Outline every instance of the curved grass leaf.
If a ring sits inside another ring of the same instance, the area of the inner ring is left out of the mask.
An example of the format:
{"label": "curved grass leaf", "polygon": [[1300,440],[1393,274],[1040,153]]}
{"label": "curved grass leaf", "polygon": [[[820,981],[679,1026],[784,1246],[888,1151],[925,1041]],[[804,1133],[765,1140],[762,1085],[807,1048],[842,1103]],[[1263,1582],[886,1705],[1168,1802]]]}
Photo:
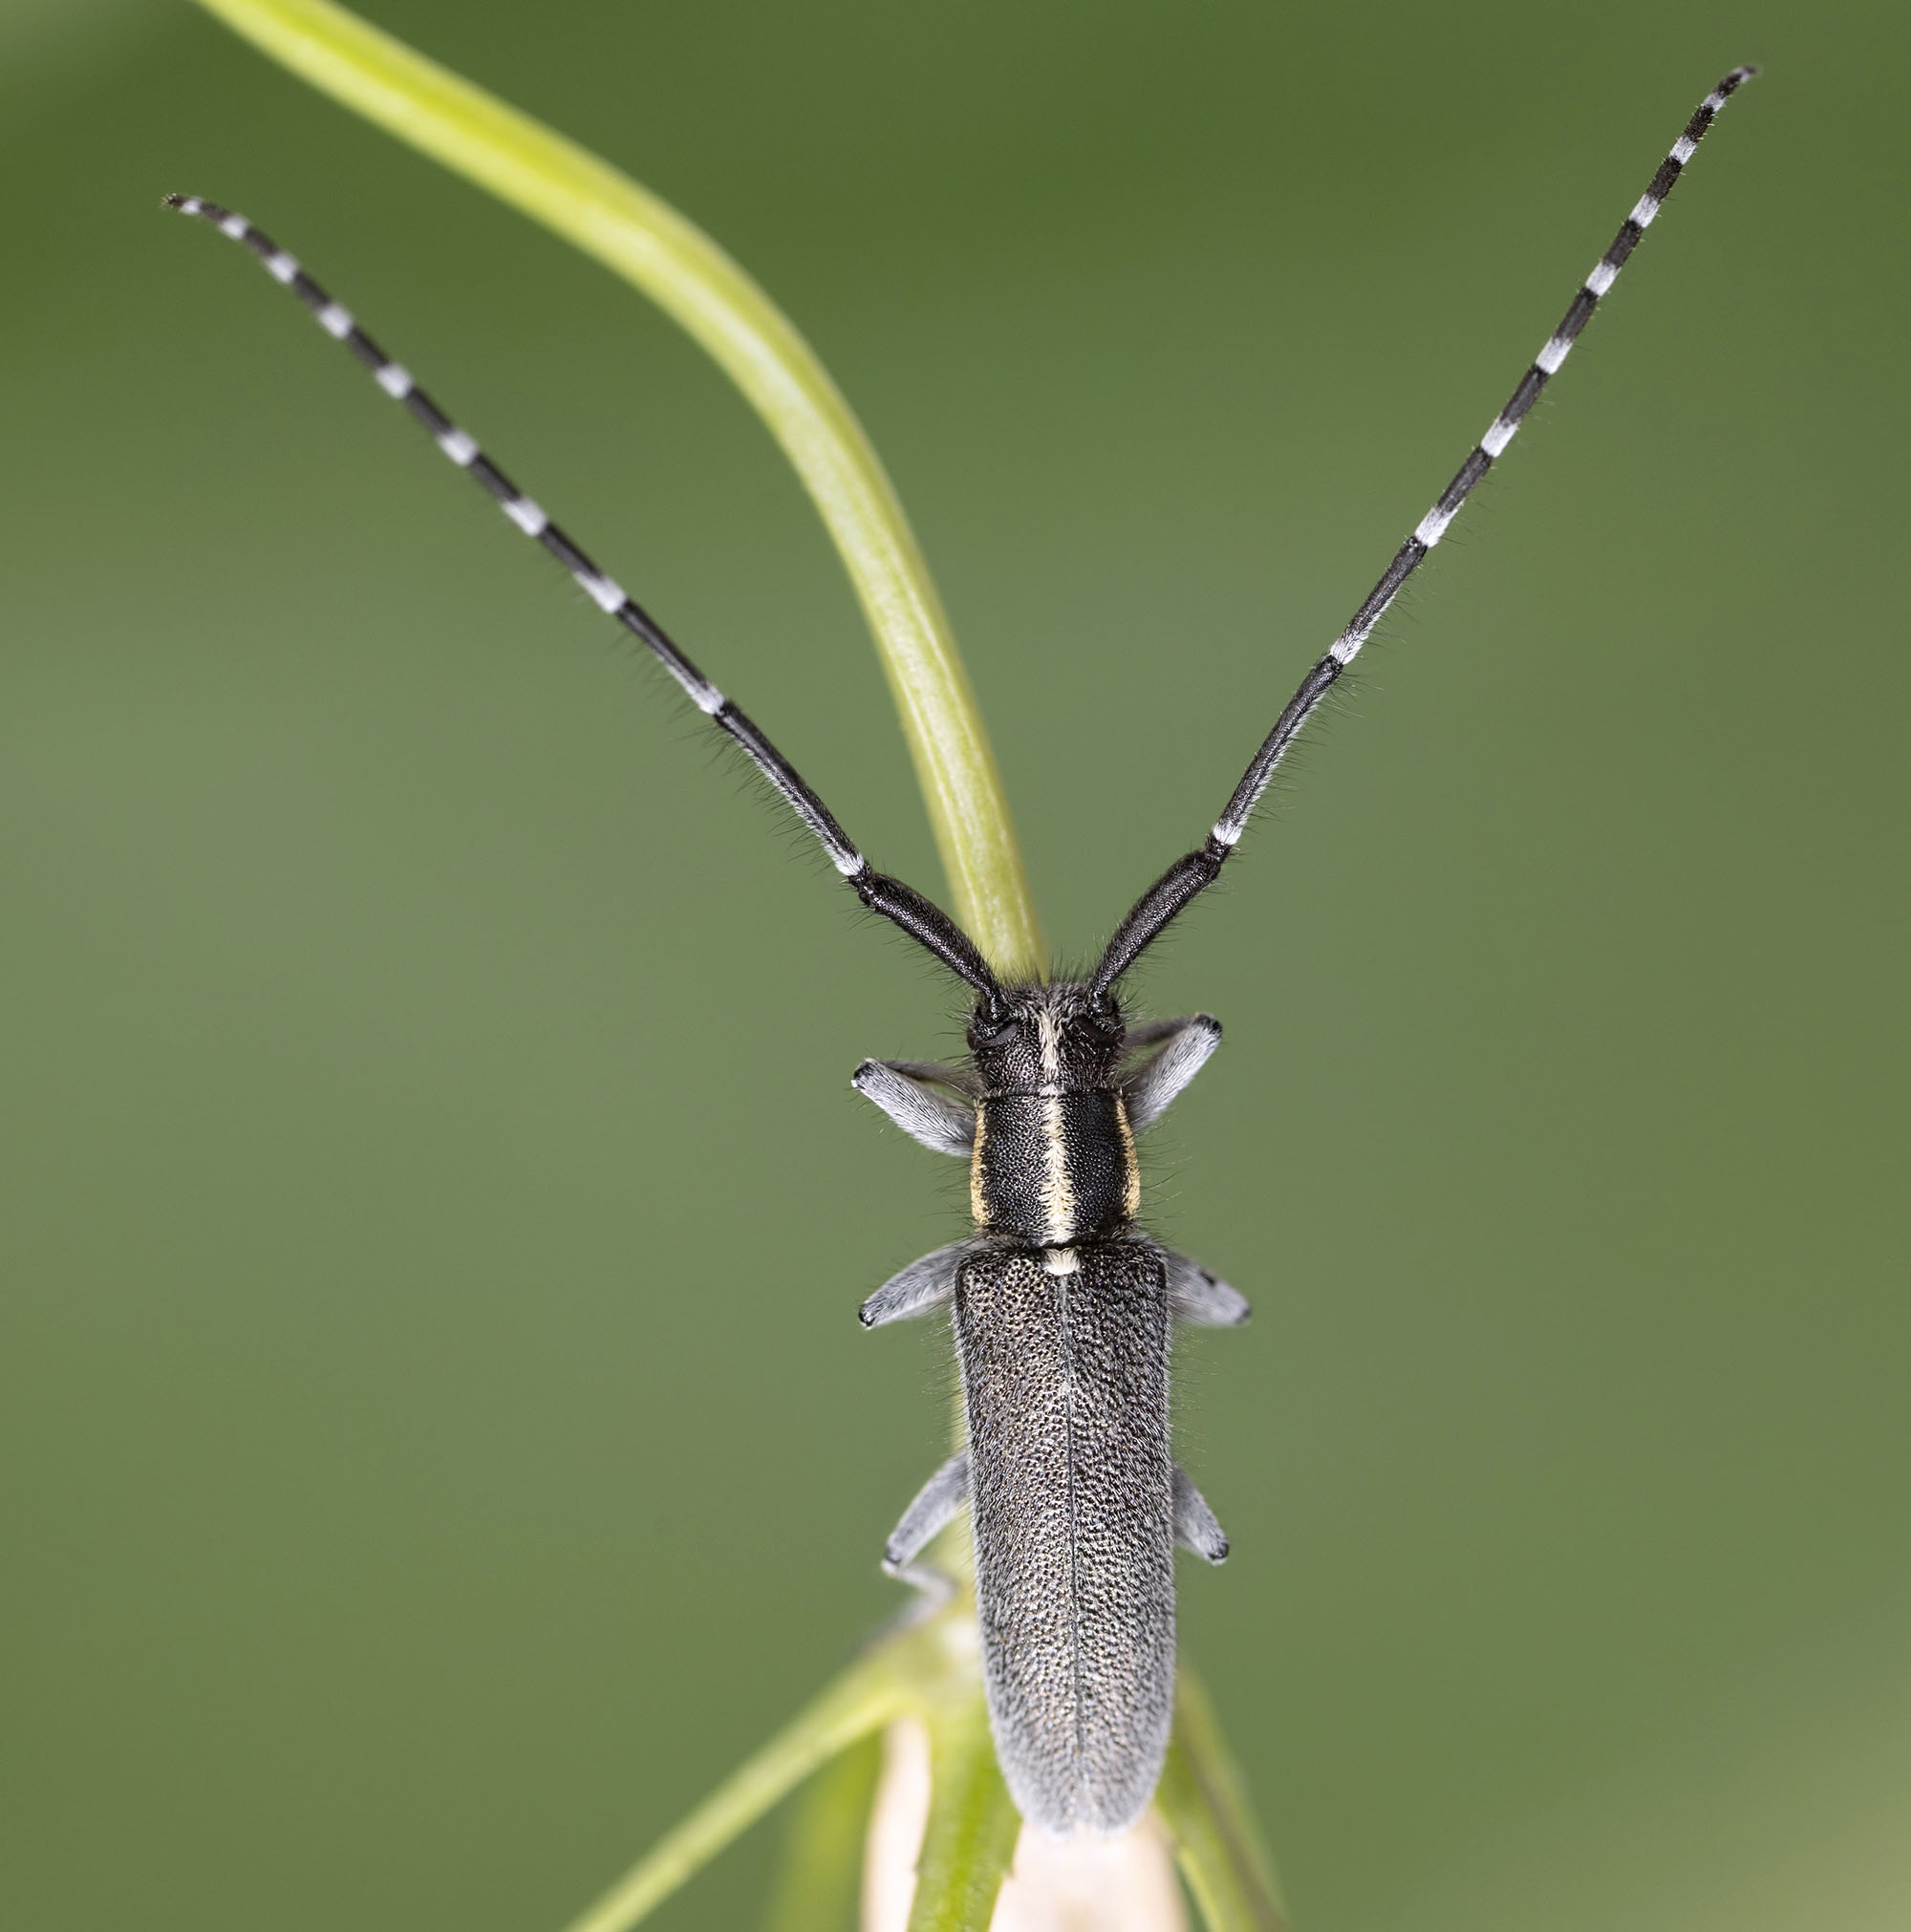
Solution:
{"label": "curved grass leaf", "polygon": [[551,229],[639,289],[682,326],[727,373],[777,438],[825,520],[862,604],[896,703],[959,920],[999,972],[1033,975],[1043,965],[1040,932],[992,749],[935,588],[890,481],[852,411],[794,326],[740,266],[682,215],[604,160],[329,0],[199,0],[203,7],[307,81]]}
{"label": "curved grass leaf", "polygon": [[898,1629],[877,1642],[657,1843],[618,1881],[567,1928],[567,1932],[626,1932],[815,1771],[905,1713],[932,1714],[967,1701],[980,1708],[979,1673],[972,1608],[961,1602],[934,1618]]}
{"label": "curved grass leaf", "polygon": [[855,1744],[814,1775],[799,1798],[788,1828],[782,1861],[765,1921],[765,1932],[853,1932],[858,1918],[862,1873],[871,1808],[881,1768],[881,1742],[873,1735]]}
{"label": "curved grass leaf", "polygon": [[948,1701],[928,1714],[931,1742],[932,1800],[917,1866],[917,1881],[907,1932],[985,1932],[1015,1849],[1021,1823],[998,1770],[978,1685],[967,1696]]}
{"label": "curved grass leaf", "polygon": [[1289,1923],[1273,1864],[1256,1830],[1241,1774],[1224,1741],[1211,1703],[1200,1682],[1185,1666],[1178,1675],[1175,1715],[1169,1751],[1155,1803],[1175,1842],[1177,1862],[1209,1932],[1288,1932]]}
{"label": "curved grass leaf", "polygon": [[741,1766],[569,1927],[569,1932],[627,1932],[809,1774],[849,1746],[874,1733],[912,1705],[910,1675],[892,1642],[866,1655]]}

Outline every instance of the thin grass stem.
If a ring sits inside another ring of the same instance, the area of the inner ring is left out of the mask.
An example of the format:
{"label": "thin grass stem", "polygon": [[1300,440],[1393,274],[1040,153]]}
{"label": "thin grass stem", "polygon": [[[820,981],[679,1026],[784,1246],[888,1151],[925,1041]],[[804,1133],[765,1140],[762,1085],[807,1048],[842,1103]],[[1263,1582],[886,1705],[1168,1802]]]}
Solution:
{"label": "thin grass stem", "polygon": [[829,1765],[817,1771],[794,1804],[785,1837],[782,1860],[764,1924],[764,1932],[846,1932],[857,1920],[871,1810],[881,1768],[882,1745],[874,1735],[849,1746]]}
{"label": "thin grass stem", "polygon": [[1178,1673],[1174,1719],[1169,1752],[1156,1796],[1156,1808],[1174,1839],[1177,1862],[1209,1932],[1288,1932],[1289,1921],[1273,1864],[1256,1828],[1242,1774],[1224,1740],[1212,1704],[1200,1681],[1185,1665]]}
{"label": "thin grass stem", "polygon": [[207,11],[310,83],[571,242],[644,292],[686,330],[727,373],[779,440],[822,515],[860,598],[897,707],[958,919],[1000,973],[1035,975],[1045,965],[1041,937],[995,758],[945,612],[899,500],[854,414],[798,331],[749,275],[693,223],[606,161],[329,0],[199,0]]}
{"label": "thin grass stem", "polygon": [[570,1925],[567,1932],[627,1932],[808,1775],[849,1746],[880,1729],[910,1706],[909,1679],[888,1648],[870,1654],[848,1671],[728,1777]]}

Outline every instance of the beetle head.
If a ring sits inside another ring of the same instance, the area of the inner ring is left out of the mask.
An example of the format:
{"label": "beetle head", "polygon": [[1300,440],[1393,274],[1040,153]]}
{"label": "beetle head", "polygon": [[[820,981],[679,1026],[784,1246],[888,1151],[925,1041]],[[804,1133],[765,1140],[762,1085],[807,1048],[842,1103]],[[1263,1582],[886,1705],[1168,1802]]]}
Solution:
{"label": "beetle head", "polygon": [[1076,981],[1006,987],[977,1001],[968,1028],[968,1046],[986,1091],[993,1094],[1081,1091],[1114,1086],[1126,1038],[1125,1020],[1114,999]]}

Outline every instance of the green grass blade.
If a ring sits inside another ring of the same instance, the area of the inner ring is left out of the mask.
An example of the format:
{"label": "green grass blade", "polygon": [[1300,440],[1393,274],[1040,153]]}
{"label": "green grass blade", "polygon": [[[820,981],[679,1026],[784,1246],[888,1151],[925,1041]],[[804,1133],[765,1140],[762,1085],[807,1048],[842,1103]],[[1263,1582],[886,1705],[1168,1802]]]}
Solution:
{"label": "green grass blade", "polygon": [[897,1645],[891,1643],[867,1654],[741,1767],[568,1928],[568,1932],[627,1932],[809,1774],[849,1746],[880,1729],[908,1707],[913,1694],[910,1672]]}
{"label": "green grass blade", "polygon": [[858,1917],[862,1873],[871,1806],[881,1767],[881,1742],[873,1735],[854,1745],[815,1774],[796,1804],[765,1924],[766,1932],[854,1932]]}
{"label": "green grass blade", "polygon": [[1223,1739],[1212,1706],[1199,1681],[1185,1668],[1179,1673],[1173,1732],[1155,1804],[1175,1841],[1178,1865],[1210,1932],[1288,1932],[1289,1922],[1272,1862],[1256,1827],[1241,1773]]}
{"label": "green grass blade", "polygon": [[948,1701],[928,1713],[931,1741],[932,1801],[917,1867],[917,1880],[908,1932],[986,1932],[1021,1825],[998,1767],[979,1686],[972,1695]]}
{"label": "green grass blade", "polygon": [[694,224],[608,162],[329,0],[199,0],[205,9],[304,79],[571,242],[638,288],[682,326],[729,375],[776,437],[819,509],[848,569],[869,622],[899,713],[959,920],[1000,972],[1038,973],[1043,962],[1039,928],[992,750],[941,603],[893,488],[853,413],[801,335],[758,285]]}

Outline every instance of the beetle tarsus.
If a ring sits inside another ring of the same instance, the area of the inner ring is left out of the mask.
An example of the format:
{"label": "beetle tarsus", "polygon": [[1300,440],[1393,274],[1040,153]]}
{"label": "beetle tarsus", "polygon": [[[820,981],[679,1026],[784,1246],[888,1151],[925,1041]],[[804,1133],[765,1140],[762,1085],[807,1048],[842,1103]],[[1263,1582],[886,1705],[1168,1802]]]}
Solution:
{"label": "beetle tarsus", "polygon": [[1213,1511],[1184,1469],[1176,1465],[1172,1477],[1176,1542],[1216,1567],[1227,1559],[1230,1544]]}
{"label": "beetle tarsus", "polygon": [[895,1274],[862,1303],[857,1317],[866,1329],[924,1315],[946,1303],[953,1296],[960,1261],[974,1244],[964,1240],[934,1250]]}

